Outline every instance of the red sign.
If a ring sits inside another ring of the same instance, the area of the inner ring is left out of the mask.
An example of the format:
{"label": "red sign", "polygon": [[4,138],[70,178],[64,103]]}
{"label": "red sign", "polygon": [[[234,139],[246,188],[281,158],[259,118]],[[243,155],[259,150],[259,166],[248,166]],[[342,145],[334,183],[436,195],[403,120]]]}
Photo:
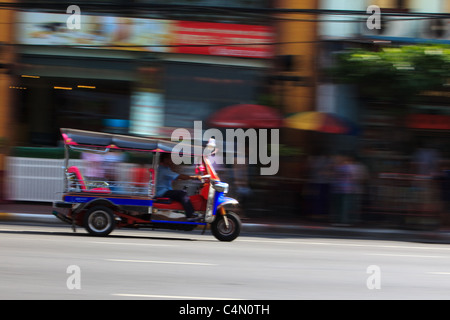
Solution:
{"label": "red sign", "polygon": [[264,26],[217,23],[183,21],[174,22],[173,39],[174,48],[172,52],[180,53],[208,55],[256,58],[272,58],[274,54],[273,51],[273,45],[268,44],[274,42],[274,33],[272,27]]}
{"label": "red sign", "polygon": [[409,116],[407,120],[408,127],[416,129],[425,129],[446,130],[450,130],[450,115],[442,115],[420,114],[415,114]]}

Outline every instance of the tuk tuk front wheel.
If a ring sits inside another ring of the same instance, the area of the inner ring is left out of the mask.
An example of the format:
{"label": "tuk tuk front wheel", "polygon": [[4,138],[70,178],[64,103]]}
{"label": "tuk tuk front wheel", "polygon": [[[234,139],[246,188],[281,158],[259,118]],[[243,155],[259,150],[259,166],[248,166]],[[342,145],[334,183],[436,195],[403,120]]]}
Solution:
{"label": "tuk tuk front wheel", "polygon": [[226,215],[228,222],[228,227],[222,215],[217,215],[215,219],[211,225],[211,232],[218,240],[223,241],[232,241],[236,239],[239,235],[241,230],[242,224],[237,214],[233,212],[227,211]]}
{"label": "tuk tuk front wheel", "polygon": [[88,233],[95,236],[105,236],[112,232],[115,227],[115,222],[114,215],[113,211],[109,208],[104,206],[96,206],[89,209],[84,216],[84,226]]}

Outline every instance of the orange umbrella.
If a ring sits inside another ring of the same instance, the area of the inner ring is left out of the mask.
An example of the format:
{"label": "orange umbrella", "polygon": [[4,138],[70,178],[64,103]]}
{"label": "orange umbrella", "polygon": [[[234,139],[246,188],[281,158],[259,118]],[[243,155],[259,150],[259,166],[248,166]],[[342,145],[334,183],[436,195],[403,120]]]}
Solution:
{"label": "orange umbrella", "polygon": [[326,133],[345,134],[350,134],[353,129],[346,120],[335,114],[331,113],[323,112],[311,111],[309,112],[303,112],[297,113],[285,119],[285,126],[289,128],[322,132]]}

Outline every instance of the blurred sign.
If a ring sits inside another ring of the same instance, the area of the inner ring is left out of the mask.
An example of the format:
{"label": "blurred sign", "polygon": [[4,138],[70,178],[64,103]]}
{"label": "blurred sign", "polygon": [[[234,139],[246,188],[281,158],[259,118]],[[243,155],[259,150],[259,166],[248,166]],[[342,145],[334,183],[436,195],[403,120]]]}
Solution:
{"label": "blurred sign", "polygon": [[412,114],[407,119],[407,127],[415,129],[424,129],[445,130],[450,130],[450,115],[444,115],[422,114]]}
{"label": "blurred sign", "polygon": [[169,36],[170,21],[165,20],[145,19],[84,15],[81,16],[81,28],[72,30],[67,28],[66,24],[67,14],[61,14],[28,12],[19,12],[17,20],[17,39],[20,44],[39,45],[66,45],[84,47],[107,47],[122,46],[118,49],[154,51],[167,51],[170,43]]}
{"label": "blurred sign", "polygon": [[202,22],[180,21],[174,22],[174,52],[183,53],[207,55],[230,56],[257,58],[273,58],[272,46],[269,44],[274,42],[274,33],[271,27],[264,26]]}
{"label": "blurred sign", "polygon": [[80,29],[68,29],[66,21],[69,15],[62,14],[31,12],[18,12],[17,17],[17,40],[19,44],[34,45],[62,45],[82,47],[159,52],[166,52],[254,58],[269,58],[273,57],[271,44],[274,39],[274,33],[272,27],[250,25],[183,21],[87,15],[81,15]]}
{"label": "blurred sign", "polygon": [[159,128],[163,126],[164,114],[163,112],[164,108],[164,98],[162,93],[149,89],[141,89],[138,91],[134,92],[131,99],[130,122],[130,133],[139,135],[150,136],[154,136],[159,134]]}

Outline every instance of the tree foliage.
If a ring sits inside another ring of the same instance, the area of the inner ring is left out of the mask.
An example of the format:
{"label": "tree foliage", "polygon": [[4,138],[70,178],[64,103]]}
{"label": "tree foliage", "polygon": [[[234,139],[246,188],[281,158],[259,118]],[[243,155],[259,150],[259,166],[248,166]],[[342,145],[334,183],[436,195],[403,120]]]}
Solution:
{"label": "tree foliage", "polygon": [[333,74],[338,82],[355,84],[359,88],[361,95],[374,100],[403,105],[413,101],[420,92],[427,90],[438,90],[444,88],[450,78],[450,48],[445,46],[429,45],[413,46],[391,47],[376,51],[355,49],[338,55],[336,66],[333,70]]}

